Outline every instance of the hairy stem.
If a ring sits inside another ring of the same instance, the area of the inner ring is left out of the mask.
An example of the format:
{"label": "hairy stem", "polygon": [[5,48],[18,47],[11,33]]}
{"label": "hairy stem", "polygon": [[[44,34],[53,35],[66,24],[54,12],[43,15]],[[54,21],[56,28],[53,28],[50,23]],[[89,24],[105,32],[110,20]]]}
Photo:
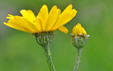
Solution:
{"label": "hairy stem", "polygon": [[81,49],[83,48],[77,48],[77,57],[75,65],[74,71],[77,71],[79,67],[80,58],[81,54]]}
{"label": "hairy stem", "polygon": [[45,51],[46,58],[50,71],[56,71],[52,60],[50,50],[48,45],[43,47],[44,49],[44,53]]}

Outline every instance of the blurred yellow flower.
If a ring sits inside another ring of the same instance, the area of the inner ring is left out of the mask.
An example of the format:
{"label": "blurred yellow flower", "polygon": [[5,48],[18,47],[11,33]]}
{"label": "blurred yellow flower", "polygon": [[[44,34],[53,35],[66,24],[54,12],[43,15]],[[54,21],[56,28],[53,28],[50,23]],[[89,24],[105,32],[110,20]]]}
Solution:
{"label": "blurred yellow flower", "polygon": [[74,9],[72,9],[72,5],[70,4],[71,5],[67,6],[65,10],[61,13],[61,10],[56,7],[58,6],[54,5],[51,9],[49,13],[48,11],[48,7],[45,5],[43,5],[39,12],[37,16],[35,16],[33,12],[30,10],[22,10],[19,12],[23,15],[21,16],[14,16],[10,14],[7,15],[10,16],[5,18],[9,19],[8,23],[4,22],[4,24],[10,27],[26,32],[34,34],[39,33],[45,32],[49,32],[57,30],[57,29],[65,33],[69,32],[68,31],[68,30],[67,28],[62,25],[64,25],[68,22],[76,15],[77,11]]}
{"label": "blurred yellow flower", "polygon": [[84,36],[84,38],[87,34],[86,30],[82,27],[80,23],[77,24],[77,25],[73,27],[72,31],[72,35],[77,36]]}

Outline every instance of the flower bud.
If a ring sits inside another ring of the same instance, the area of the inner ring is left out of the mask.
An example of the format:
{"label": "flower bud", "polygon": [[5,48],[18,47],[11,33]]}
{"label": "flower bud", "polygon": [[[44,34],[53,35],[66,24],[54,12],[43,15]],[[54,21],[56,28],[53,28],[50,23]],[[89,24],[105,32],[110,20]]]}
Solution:
{"label": "flower bud", "polygon": [[83,37],[77,36],[72,36],[72,42],[73,46],[75,46],[77,48],[81,48],[85,45],[86,41],[87,40]]}
{"label": "flower bud", "polygon": [[90,36],[88,35],[87,34],[87,33],[83,27],[82,28],[81,24],[78,23],[75,27],[74,25],[74,28],[72,30],[72,34],[71,34],[73,47],[74,46],[77,48],[83,48],[81,47],[85,46],[87,38],[88,37]]}
{"label": "flower bud", "polygon": [[45,46],[52,42],[53,42],[54,38],[54,33],[52,32],[42,32],[44,33],[39,33],[35,34],[35,37],[38,44],[42,46]]}

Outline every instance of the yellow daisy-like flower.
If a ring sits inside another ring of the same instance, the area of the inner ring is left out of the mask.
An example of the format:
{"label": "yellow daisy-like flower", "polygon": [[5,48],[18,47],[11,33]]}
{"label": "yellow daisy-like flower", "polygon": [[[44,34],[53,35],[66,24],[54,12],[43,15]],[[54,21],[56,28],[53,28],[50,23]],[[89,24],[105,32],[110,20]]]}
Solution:
{"label": "yellow daisy-like flower", "polygon": [[45,32],[49,32],[57,30],[57,29],[65,33],[69,32],[68,31],[68,30],[67,28],[62,25],[64,25],[68,22],[76,15],[77,11],[74,9],[72,9],[72,5],[70,4],[71,5],[67,6],[65,10],[61,13],[61,10],[56,7],[58,6],[54,5],[51,9],[49,13],[48,11],[48,7],[45,5],[43,5],[39,12],[37,16],[35,16],[33,12],[30,10],[22,10],[19,12],[23,15],[21,16],[14,16],[10,14],[7,15],[10,16],[5,18],[9,19],[8,23],[4,22],[4,24],[10,27],[26,32],[34,34],[39,33]]}
{"label": "yellow daisy-like flower", "polygon": [[84,38],[87,34],[86,30],[82,27],[80,23],[77,24],[77,25],[73,27],[72,31],[72,35],[77,36],[84,36]]}

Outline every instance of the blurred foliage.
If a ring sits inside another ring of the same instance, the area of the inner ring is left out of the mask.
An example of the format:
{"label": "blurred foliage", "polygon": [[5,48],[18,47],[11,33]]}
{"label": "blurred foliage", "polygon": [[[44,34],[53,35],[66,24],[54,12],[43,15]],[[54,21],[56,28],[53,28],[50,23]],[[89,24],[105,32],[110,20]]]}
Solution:
{"label": "blurred foliage", "polygon": [[70,36],[72,28],[78,23],[81,23],[82,25],[90,36],[87,41],[87,43],[83,49],[82,50],[81,60],[80,69],[77,71],[113,71],[113,66],[112,68],[113,60],[113,34],[113,27],[112,29],[113,23],[113,0],[0,0],[0,71],[49,71],[45,58],[42,47],[41,47],[37,44],[34,36],[28,33],[22,32],[11,28],[4,25],[3,22],[7,22],[6,17],[8,13],[15,15],[20,15],[19,11],[22,9],[31,9],[37,15],[42,5],[45,4],[48,6],[49,10],[54,5],[56,5],[63,11],[64,8],[70,4],[73,4],[73,6],[78,12],[76,16],[70,22],[65,25],[69,30],[69,34],[65,34],[59,31],[55,31],[55,41],[50,45],[51,47],[52,58],[56,69],[58,71],[73,71],[75,63],[76,57],[76,48],[72,46],[71,41],[71,36]]}

